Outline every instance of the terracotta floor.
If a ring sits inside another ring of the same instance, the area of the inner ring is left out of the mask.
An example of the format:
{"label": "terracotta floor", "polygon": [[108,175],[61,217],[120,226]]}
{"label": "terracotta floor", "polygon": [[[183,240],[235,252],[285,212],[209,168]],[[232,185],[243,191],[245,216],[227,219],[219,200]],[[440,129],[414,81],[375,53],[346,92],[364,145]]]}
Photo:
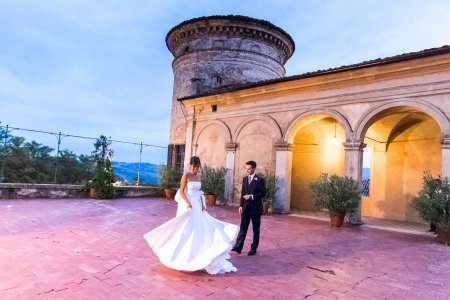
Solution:
{"label": "terracotta floor", "polygon": [[[416,233],[371,228],[370,220],[360,227],[347,226],[337,229],[330,228],[328,222],[300,214],[263,216],[261,241],[257,256],[232,254],[231,261],[238,269],[237,273],[213,276],[201,272],[187,273],[170,270],[161,265],[142,237],[146,232],[174,216],[176,209],[175,202],[162,199],[134,199],[102,200],[77,199],[73,200],[0,200],[0,299],[254,299],[450,299],[450,248],[439,243],[434,235],[422,232],[420,227],[414,229]],[[234,208],[216,207],[209,210],[212,216],[237,224],[240,218]],[[402,229],[399,225],[380,224],[386,228]],[[247,240],[244,250],[248,250],[251,240]]]}

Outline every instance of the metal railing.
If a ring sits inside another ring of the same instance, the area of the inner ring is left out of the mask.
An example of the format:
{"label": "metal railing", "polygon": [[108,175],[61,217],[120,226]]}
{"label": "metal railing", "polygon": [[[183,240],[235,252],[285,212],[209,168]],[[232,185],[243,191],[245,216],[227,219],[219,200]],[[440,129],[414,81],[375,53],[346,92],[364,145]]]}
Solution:
{"label": "metal railing", "polygon": [[[3,147],[3,150],[1,154],[0,183],[4,181],[5,168],[8,155],[5,151],[8,145],[9,140],[14,136],[9,133],[16,131],[20,131],[39,134],[44,134],[53,135],[57,140],[57,146],[55,158],[54,174],[53,179],[53,183],[57,183],[59,157],[61,152],[61,144],[63,139],[68,137],[73,138],[96,141],[97,138],[85,136],[69,134],[60,132],[43,131],[39,130],[30,129],[8,126],[10,125],[2,126],[0,124],[0,133],[3,133],[0,137],[0,143]],[[109,140],[114,143],[138,146],[139,148],[139,157],[137,177],[137,185],[139,185],[141,180],[141,174],[142,154],[145,147],[159,148],[163,149],[167,149],[167,146],[163,146],[145,143],[143,142],[133,142],[129,141],[115,140],[110,138]]]}

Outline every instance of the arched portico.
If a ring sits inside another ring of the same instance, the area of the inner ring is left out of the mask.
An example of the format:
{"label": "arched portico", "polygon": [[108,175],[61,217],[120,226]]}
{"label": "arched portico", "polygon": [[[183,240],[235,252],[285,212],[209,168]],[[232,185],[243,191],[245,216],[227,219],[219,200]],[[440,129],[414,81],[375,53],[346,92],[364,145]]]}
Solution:
{"label": "arched portico", "polygon": [[445,169],[443,163],[444,152],[448,151],[442,142],[448,134],[450,126],[444,114],[434,106],[424,101],[414,101],[402,100],[388,103],[378,106],[368,111],[360,120],[357,125],[354,138],[363,141],[368,145],[371,154],[370,173],[370,195],[362,200],[361,215],[366,216],[405,221],[420,221],[416,213],[410,206],[410,200],[421,188],[423,172],[431,172],[434,176],[442,174]]}
{"label": "arched portico", "polygon": [[[311,193],[307,185],[323,172],[344,175],[345,151],[342,143],[352,136],[351,126],[343,115],[336,111],[331,109],[316,109],[304,112],[295,117],[288,127],[283,137],[284,147],[279,147],[278,154],[286,159],[277,161],[277,169],[279,164],[289,169],[285,169],[286,179],[281,185],[285,192],[282,196],[281,192],[277,201],[284,204],[284,210],[294,209],[309,210],[314,210]],[[284,156],[281,154],[285,152]]]}
{"label": "arched portico", "polygon": [[437,107],[432,104],[425,101],[403,100],[393,101],[375,107],[366,112],[358,122],[355,128],[354,138],[359,140],[363,139],[367,130],[373,122],[370,122],[376,115],[378,119],[391,114],[390,111],[392,109],[397,109],[397,112],[408,111],[415,110],[424,112],[435,120],[439,126],[441,130],[442,138],[450,138],[450,121],[442,111]]}
{"label": "arched portico", "polygon": [[334,119],[344,130],[345,140],[346,140],[352,136],[352,130],[350,125],[346,118],[342,114],[337,111],[332,109],[325,109],[319,109],[309,110],[300,114],[293,119],[290,123],[284,134],[283,138],[283,142],[292,144],[296,135],[301,128],[309,124],[317,121],[323,119],[323,116],[328,116]]}

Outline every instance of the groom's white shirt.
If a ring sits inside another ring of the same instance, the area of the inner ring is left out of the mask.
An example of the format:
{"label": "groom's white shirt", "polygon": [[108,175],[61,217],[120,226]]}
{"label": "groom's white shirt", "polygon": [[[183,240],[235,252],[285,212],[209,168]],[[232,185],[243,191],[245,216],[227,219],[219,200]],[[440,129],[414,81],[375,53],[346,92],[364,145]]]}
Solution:
{"label": "groom's white shirt", "polygon": [[[248,180],[248,184],[250,185],[250,184],[253,180],[254,177],[256,173],[251,174],[253,175],[249,175],[247,176],[251,178]],[[250,196],[252,201],[254,198],[252,193]]]}

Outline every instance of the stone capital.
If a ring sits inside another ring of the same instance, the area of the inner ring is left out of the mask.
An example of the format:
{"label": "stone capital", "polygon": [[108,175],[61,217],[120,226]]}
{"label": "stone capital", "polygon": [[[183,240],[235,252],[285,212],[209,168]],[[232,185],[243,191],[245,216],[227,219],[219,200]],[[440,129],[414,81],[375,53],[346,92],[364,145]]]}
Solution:
{"label": "stone capital", "polygon": [[186,117],[186,121],[188,125],[193,125],[195,122],[195,116],[196,115],[192,114],[189,113]]}
{"label": "stone capital", "polygon": [[348,142],[343,142],[344,149],[347,150],[351,150],[355,151],[356,150],[363,151],[363,149],[367,146],[366,144],[359,141],[352,141]]}
{"label": "stone capital", "polygon": [[227,152],[235,152],[237,147],[237,144],[235,143],[227,143],[225,147]]}
{"label": "stone capital", "polygon": [[288,143],[284,142],[280,143],[275,144],[276,150],[279,151],[292,151],[294,147],[293,148],[293,144]]}
{"label": "stone capital", "polygon": [[450,149],[450,138],[446,137],[448,138],[442,138],[441,141],[442,149]]}

